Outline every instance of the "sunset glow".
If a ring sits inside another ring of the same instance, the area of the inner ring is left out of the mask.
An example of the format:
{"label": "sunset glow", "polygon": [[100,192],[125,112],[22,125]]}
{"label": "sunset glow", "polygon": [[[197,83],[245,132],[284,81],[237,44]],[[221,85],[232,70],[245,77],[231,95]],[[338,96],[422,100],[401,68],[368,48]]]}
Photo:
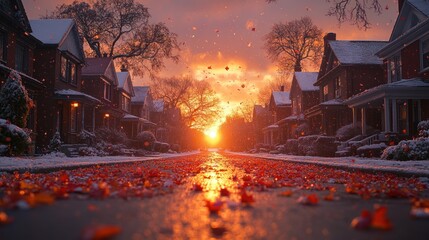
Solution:
{"label": "sunset glow", "polygon": [[204,134],[206,135],[206,139],[209,144],[211,145],[215,145],[219,142],[220,138],[218,134],[218,129],[214,127],[205,131]]}

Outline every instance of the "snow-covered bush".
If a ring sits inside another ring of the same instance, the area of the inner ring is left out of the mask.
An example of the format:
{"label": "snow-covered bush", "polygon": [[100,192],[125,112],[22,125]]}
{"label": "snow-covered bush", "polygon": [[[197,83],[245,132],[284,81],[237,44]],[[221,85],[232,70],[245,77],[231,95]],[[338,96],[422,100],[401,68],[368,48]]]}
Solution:
{"label": "snow-covered bush", "polygon": [[57,130],[51,139],[50,142],[48,146],[49,151],[52,152],[59,152],[61,147],[62,143],[61,139],[60,134]]}
{"label": "snow-covered bush", "polygon": [[6,81],[0,90],[0,118],[8,120],[12,123],[22,128],[26,126],[27,120],[28,115],[33,103],[29,97],[27,92],[25,88],[22,84],[21,77],[16,71],[11,71]]}
{"label": "snow-covered bush", "polygon": [[153,150],[154,144],[156,140],[156,139],[153,133],[149,131],[142,131],[144,132],[140,132],[136,137],[136,138],[139,142],[139,146],[144,149],[147,150]]}
{"label": "snow-covered bush", "polygon": [[331,157],[335,156],[335,153],[337,149],[336,139],[335,137],[327,136],[318,136],[318,137],[314,143],[315,151],[316,152],[315,155],[318,156]]}
{"label": "snow-covered bush", "polygon": [[286,141],[285,148],[285,153],[288,154],[294,155],[298,155],[298,139],[289,139]]}
{"label": "snow-covered bush", "polygon": [[2,148],[5,155],[11,154],[14,155],[18,155],[23,153],[24,151],[28,150],[28,148],[31,143],[31,139],[25,131],[21,128],[15,125],[4,119],[0,119],[0,145],[8,146],[6,152],[3,146]]}
{"label": "snow-covered bush", "polygon": [[82,130],[78,135],[78,137],[80,140],[80,142],[86,144],[90,146],[96,141],[96,137],[95,133],[90,132],[86,130]]}
{"label": "snow-covered bush", "polygon": [[82,156],[106,156],[109,154],[104,151],[98,149],[94,147],[82,147],[80,148],[79,149],[79,155]]}
{"label": "snow-covered bush", "polygon": [[409,160],[429,160],[429,138],[420,138],[413,140],[404,140],[399,142],[398,145],[391,146],[386,148],[381,156],[382,159],[406,161]]}
{"label": "snow-covered bush", "polygon": [[126,144],[127,140],[127,137],[125,133],[114,129],[104,128],[100,128],[95,131],[96,141],[99,142],[104,142],[112,144]]}
{"label": "snow-covered bush", "polygon": [[180,152],[180,145],[178,144],[171,144],[170,149],[175,152]]}
{"label": "snow-covered bush", "polygon": [[417,127],[419,133],[419,137],[428,138],[429,138],[429,120],[425,120],[427,121],[423,121],[419,122],[419,123]]}
{"label": "snow-covered bush", "polygon": [[164,153],[168,152],[168,151],[170,148],[170,144],[162,142],[155,141],[154,144],[154,151]]}
{"label": "snow-covered bush", "polygon": [[365,157],[376,157],[376,158],[380,157],[384,150],[388,146],[384,143],[378,143],[380,144],[375,144],[360,146],[362,147],[357,148],[356,153],[358,156]]}
{"label": "snow-covered bush", "polygon": [[317,139],[320,136],[316,135],[309,135],[311,136],[306,136],[298,138],[298,155],[306,155],[315,156],[316,154],[316,150],[314,144]]}
{"label": "snow-covered bush", "polygon": [[353,124],[346,125],[338,129],[336,133],[336,138],[340,141],[345,141],[361,134],[361,125],[359,121],[354,128]]}

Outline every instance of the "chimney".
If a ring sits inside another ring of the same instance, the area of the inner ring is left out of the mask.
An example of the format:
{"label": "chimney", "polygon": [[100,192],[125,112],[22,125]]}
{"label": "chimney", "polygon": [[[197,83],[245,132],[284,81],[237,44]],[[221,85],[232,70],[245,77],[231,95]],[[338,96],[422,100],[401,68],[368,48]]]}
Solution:
{"label": "chimney", "polygon": [[284,92],[285,89],[283,84],[281,87],[280,85],[280,91],[283,92]]}
{"label": "chimney", "polygon": [[325,45],[326,47],[327,42],[333,40],[331,41],[335,41],[336,39],[336,33],[334,33],[330,32],[332,33],[327,33],[323,38]]}
{"label": "chimney", "polygon": [[122,64],[121,67],[120,71],[123,72],[128,72],[128,70],[125,65],[126,64]]}
{"label": "chimney", "polygon": [[401,10],[405,1],[406,0],[397,0],[398,2],[398,12],[401,12]]}

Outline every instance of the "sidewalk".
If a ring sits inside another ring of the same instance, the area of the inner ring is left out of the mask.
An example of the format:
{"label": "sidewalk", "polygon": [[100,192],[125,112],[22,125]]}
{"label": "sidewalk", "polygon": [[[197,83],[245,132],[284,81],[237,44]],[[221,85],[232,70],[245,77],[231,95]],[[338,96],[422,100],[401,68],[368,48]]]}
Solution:
{"label": "sidewalk", "polygon": [[151,156],[136,157],[124,156],[111,156],[99,157],[95,156],[73,157],[72,158],[63,156],[47,155],[36,157],[0,157],[0,172],[15,172],[13,171],[24,172],[28,171],[33,173],[40,172],[45,172],[76,168],[93,166],[94,165],[108,165],[122,163],[126,163],[139,162],[151,160],[171,158],[191,155],[199,153],[199,151],[192,151],[194,152],[177,153],[175,154],[163,153]]}
{"label": "sidewalk", "polygon": [[378,172],[376,171],[388,172],[400,175],[420,177],[429,177],[429,160],[423,161],[400,161],[384,160],[373,158],[347,157],[330,157],[332,158],[325,157],[303,156],[297,156],[291,155],[262,153],[252,154],[248,153],[232,152],[227,152],[227,153],[245,156],[285,161],[297,163],[309,164],[313,164],[334,167],[344,169],[352,169],[370,172]]}

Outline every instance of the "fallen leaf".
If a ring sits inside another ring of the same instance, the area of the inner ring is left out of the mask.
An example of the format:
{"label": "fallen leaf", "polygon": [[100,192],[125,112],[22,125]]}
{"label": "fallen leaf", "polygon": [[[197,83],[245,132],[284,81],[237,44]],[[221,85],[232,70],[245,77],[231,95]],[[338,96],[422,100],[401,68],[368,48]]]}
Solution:
{"label": "fallen leaf", "polygon": [[371,223],[371,227],[376,229],[385,230],[390,230],[392,227],[392,225],[387,215],[387,207],[383,206],[375,206],[375,209]]}
{"label": "fallen leaf", "polygon": [[102,240],[109,239],[117,235],[121,232],[121,228],[115,225],[103,225],[99,226],[93,226],[85,228],[82,232],[81,239],[82,240]]}

